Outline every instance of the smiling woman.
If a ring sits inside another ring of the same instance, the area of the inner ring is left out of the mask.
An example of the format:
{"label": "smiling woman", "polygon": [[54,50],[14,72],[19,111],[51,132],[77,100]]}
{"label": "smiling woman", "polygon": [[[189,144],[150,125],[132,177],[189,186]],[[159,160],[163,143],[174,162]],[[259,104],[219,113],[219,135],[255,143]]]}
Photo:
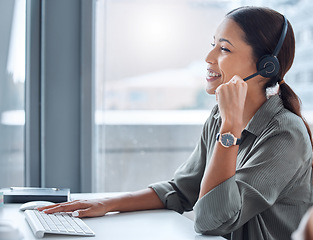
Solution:
{"label": "smiling woman", "polygon": [[[203,74],[202,82],[207,82],[207,90],[217,101],[203,126],[202,130],[194,149],[168,180],[150,184],[142,190],[128,193],[116,197],[63,203],[39,209],[49,213],[64,211],[73,211],[77,217],[93,217],[102,216],[111,211],[130,211],[165,208],[181,212],[195,210],[195,229],[198,233],[210,235],[222,235],[229,240],[256,239],[289,239],[291,234],[296,228],[303,214],[312,204],[311,194],[312,190],[312,141],[309,130],[297,112],[297,105],[287,100],[295,99],[286,82],[282,81],[293,62],[293,55],[295,47],[294,35],[290,22],[286,25],[284,16],[273,9],[258,7],[241,7],[227,13],[215,32],[215,44],[206,59],[208,72],[206,80]],[[120,164],[114,171],[131,169],[141,174],[149,174],[148,178],[153,179],[152,174],[160,175],[169,168],[173,159],[162,155],[160,149],[151,149],[148,141],[143,143],[145,150],[155,153],[155,164],[151,163],[152,158],[143,151],[138,153],[143,161],[128,165]],[[273,76],[256,76],[245,82],[243,78],[256,72],[256,64],[260,56],[273,53],[282,32],[287,27],[287,33],[282,44],[281,50],[277,56],[282,69]],[[106,131],[104,136],[117,136],[119,132],[130,141],[118,141],[113,145],[119,148],[113,153],[123,153],[110,162],[115,163],[130,161],[129,154],[137,151],[128,147],[139,139],[133,138],[132,131],[142,132],[144,126],[131,126],[128,131],[122,131],[118,124],[113,131]],[[156,131],[148,125],[146,135],[151,142],[165,145],[188,138],[185,126],[181,135],[173,134],[173,141],[163,139],[159,136],[172,131],[173,126]],[[278,94],[268,97],[264,88],[279,83]],[[128,177],[123,177],[122,182],[129,182],[129,179],[139,179],[139,174],[131,172]],[[171,89],[172,99],[177,98],[175,89]],[[245,21],[256,16],[260,21]],[[249,29],[254,29],[255,34],[249,34]],[[116,184],[110,177],[110,185]],[[128,176],[128,172],[117,176]],[[265,33],[271,32],[273,37]],[[174,148],[167,148],[170,152]]]}
{"label": "smiling woman", "polygon": [[[217,86],[221,85],[220,84],[228,82],[234,75],[238,75],[243,78],[255,72],[256,72],[256,64],[254,58],[252,54],[252,48],[244,43],[244,34],[241,28],[233,21],[229,19],[225,19],[217,30],[214,39],[213,48],[207,56],[206,61],[208,64],[208,74],[206,90],[209,94],[213,94]],[[244,61],[244,64],[240,61]]]}
{"label": "smiling woman", "polygon": [[[207,94],[206,90],[213,94],[214,84],[232,77],[223,72],[224,64],[220,69],[213,64],[210,68],[204,59],[220,53],[220,58],[235,58],[236,54],[236,43],[227,36],[219,36],[215,29],[221,22],[227,11],[239,4],[232,1],[202,1],[192,0],[146,1],[142,0],[122,1],[97,1],[96,36],[96,77],[97,81],[95,98],[97,116],[102,118],[101,123],[96,125],[98,146],[96,153],[96,161],[99,166],[99,174],[95,180],[97,191],[124,191],[138,189],[150,183],[150,179],[158,179],[161,165],[159,159],[173,159],[167,162],[169,170],[161,178],[169,175],[188,155],[188,151],[197,138],[196,130],[183,136],[175,146],[176,141],[172,136],[183,134],[175,130],[186,128],[179,120],[175,129],[163,125],[162,119],[176,115],[180,116],[188,114],[188,110],[207,112],[216,104],[215,96]],[[299,95],[303,101],[303,108],[307,109],[311,107],[309,93],[313,88],[303,87],[301,82],[294,84],[295,79],[294,72],[303,63],[298,63],[301,59],[297,58],[291,71],[286,74],[285,80],[291,86],[301,90]],[[275,3],[270,7],[283,9],[288,19],[294,23],[296,33],[301,31],[297,23],[303,16],[291,10],[304,6],[295,3],[290,4]],[[256,72],[256,59],[246,59],[245,64],[236,67],[241,68],[250,66],[251,70],[241,73],[234,71],[233,73],[243,78]],[[272,88],[267,88],[267,95],[277,94],[278,84]],[[200,124],[194,112],[190,112],[190,116],[195,116],[194,128],[199,130]],[[141,111],[136,124],[131,111]],[[139,129],[140,124],[149,126],[148,133]],[[116,147],[120,143],[125,146],[124,151],[119,152]],[[156,117],[151,126],[151,116],[156,116],[156,111],[163,116]],[[117,114],[122,119],[113,124],[112,119],[116,119]],[[242,1],[243,5],[254,4],[250,1]],[[153,141],[149,141],[144,137],[152,135]],[[239,33],[243,31],[235,27],[238,31],[237,38],[242,38]],[[313,118],[309,118],[311,114],[306,114],[308,120],[313,123]],[[268,1],[258,1],[258,4],[268,4]],[[143,165],[148,166],[144,172],[140,170]],[[125,131],[115,131],[113,135],[113,129],[125,129]],[[167,129],[164,135],[160,125]],[[174,117],[167,122],[173,122],[178,118]],[[169,147],[164,147],[160,142],[167,143]],[[149,165],[154,166],[151,170],[147,170]],[[300,71],[310,71],[308,67]],[[213,43],[212,48],[210,44],[213,36]],[[305,98],[300,95],[305,91]],[[131,132],[132,137],[125,136]],[[126,177],[120,179],[119,174]],[[233,64],[239,63],[234,59]],[[131,178],[135,174],[137,178]],[[105,135],[106,130],[110,133]],[[157,152],[162,154],[161,158]],[[131,143],[126,141],[131,139]]]}

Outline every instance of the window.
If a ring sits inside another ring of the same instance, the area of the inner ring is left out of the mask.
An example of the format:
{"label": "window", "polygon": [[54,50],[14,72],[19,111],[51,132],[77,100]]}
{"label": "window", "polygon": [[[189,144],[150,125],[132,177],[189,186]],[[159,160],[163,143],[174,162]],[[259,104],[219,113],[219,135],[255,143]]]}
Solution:
{"label": "window", "polygon": [[25,0],[16,0],[14,1],[0,1],[0,14],[1,18],[0,31],[1,31],[0,40],[0,125],[0,187],[24,186],[24,133],[25,115],[24,111],[25,69]]}
{"label": "window", "polygon": [[[270,2],[266,0],[251,1],[179,0],[97,0],[80,2],[72,1],[36,1],[38,29],[36,36],[38,48],[36,53],[38,81],[31,86],[38,86],[35,105],[26,99],[26,108],[30,106],[37,109],[38,129],[35,133],[37,140],[38,159],[32,163],[30,169],[39,172],[35,182],[42,183],[41,186],[62,185],[65,180],[52,175],[51,167],[59,168],[52,162],[56,159],[61,162],[66,158],[68,165],[61,170],[65,172],[75,164],[76,175],[71,173],[71,185],[81,185],[79,174],[84,175],[83,183],[91,174],[82,174],[91,157],[88,151],[82,151],[80,147],[90,140],[86,136],[90,129],[86,127],[93,118],[82,120],[83,116],[92,116],[88,112],[92,103],[86,103],[86,93],[93,87],[84,85],[95,73],[95,112],[96,172],[94,180],[94,191],[128,191],[144,187],[152,182],[170,178],[175,170],[190,154],[199,138],[202,126],[215,102],[215,97],[207,95],[204,89],[206,70],[205,57],[209,50],[214,31],[226,12],[238,6],[255,4],[271,7],[284,13],[291,22],[298,38],[308,39],[312,36],[313,22],[310,16],[313,8],[313,3],[303,0]],[[25,56],[25,0],[1,1],[0,6],[1,25],[0,54],[0,187],[17,186],[24,186],[25,164],[25,136],[25,107]],[[313,48],[299,39],[294,66],[285,78],[302,100],[305,114],[313,111],[312,100],[312,58]],[[90,16],[87,28],[82,26],[87,22],[82,20],[81,13],[87,9],[83,6],[90,6],[90,14],[94,3],[96,4],[95,13],[95,60],[94,71],[82,79],[81,65],[86,66],[92,53],[82,36],[86,32],[89,37],[92,21]],[[76,154],[65,154],[61,151],[55,151],[55,147],[66,148],[73,152],[74,145]],[[83,164],[76,160],[84,154]],[[53,145],[45,138],[49,135],[53,141]],[[51,92],[52,81],[56,79],[54,88]],[[34,133],[33,129],[37,125],[35,122],[29,132]],[[61,135],[66,131],[72,138]],[[67,144],[58,144],[60,138]],[[58,119],[49,116],[64,116]],[[313,118],[307,118],[311,124]],[[86,87],[85,95],[81,94]],[[39,107],[38,101],[44,104]],[[34,49],[26,49],[32,53]],[[66,52],[61,59],[60,54]],[[64,119],[68,120],[64,126]]]}
{"label": "window", "polygon": [[[96,116],[97,147],[96,162],[97,168],[96,191],[129,191],[144,187],[152,182],[171,178],[174,171],[190,154],[199,138],[202,126],[215,102],[215,97],[207,95],[204,88],[206,69],[205,57],[209,50],[215,29],[225,14],[233,8],[245,5],[252,5],[251,1],[222,1],[172,0],[156,1],[134,0],[129,1],[99,0],[96,7]],[[285,14],[292,23],[297,36],[307,36],[306,30],[302,24],[304,20],[312,29],[313,23],[307,20],[313,5],[308,1],[282,1],[271,3],[265,1],[254,1],[256,5],[262,5],[274,8]],[[293,69],[286,77],[287,81],[303,99],[304,110],[313,110],[311,103],[313,90],[312,81],[306,81],[300,77],[312,72],[312,58],[303,69],[303,61],[308,61],[300,47]],[[305,43],[305,55],[310,57],[313,48]],[[293,11],[300,8],[306,11]]]}
{"label": "window", "polygon": [[[89,177],[91,154],[86,150],[82,150],[82,146],[90,145],[94,146],[90,129],[92,103],[86,101],[90,96],[93,82],[86,87],[86,82],[93,77],[93,72],[84,75],[81,66],[91,65],[92,46],[82,35],[91,38],[92,26],[92,6],[96,3],[96,36],[95,40],[96,56],[94,69],[96,83],[94,100],[96,104],[96,172],[94,182],[96,191],[126,191],[144,187],[151,182],[170,178],[177,166],[187,158],[198,140],[202,125],[215,102],[215,98],[207,95],[204,90],[206,69],[205,57],[211,46],[212,36],[219,22],[229,10],[242,5],[264,5],[282,11],[292,23],[297,37],[296,58],[292,69],[285,78],[303,101],[304,115],[313,111],[312,103],[312,46],[304,43],[312,36],[313,21],[310,15],[313,8],[313,3],[303,0],[270,2],[266,0],[251,1],[179,0],[106,0],[84,1],[27,1],[37,13],[37,17],[27,22],[38,23],[27,36],[35,37],[36,41],[27,41],[37,49],[27,48],[28,52],[35,55],[36,61],[27,61],[33,68],[37,78],[34,82],[26,80],[26,85],[37,86],[35,95],[32,91],[25,91],[25,0],[16,0],[0,2],[1,30],[0,45],[0,187],[29,185],[24,180],[24,174],[30,185],[47,186],[63,185],[65,181],[56,161],[68,163],[66,167],[62,167],[62,171],[71,174],[71,178],[65,183],[77,187],[72,189],[79,191]],[[31,108],[35,113],[26,110],[26,117],[34,117],[36,121],[26,120],[26,124],[32,123],[31,127],[25,127],[25,102],[27,109]],[[89,6],[88,24],[81,17],[86,10],[85,6]],[[27,146],[32,141],[24,141],[30,134],[34,134],[35,141],[31,147]],[[36,160],[30,163],[24,160],[25,151],[28,159],[35,159],[31,154],[36,154]],[[29,101],[27,94],[34,97],[36,101]],[[308,114],[307,120],[312,123],[312,114]],[[27,79],[36,79],[32,75]],[[61,144],[59,139],[63,140],[65,144]],[[81,157],[83,161],[76,161]]]}
{"label": "window", "polygon": [[186,1],[109,1],[97,1],[96,15],[96,52],[97,56],[96,67],[96,99],[98,140],[99,144],[97,158],[98,169],[97,182],[97,191],[128,191],[144,187],[151,182],[171,177],[175,169],[188,157],[199,137],[201,127],[214,103],[213,99],[205,98],[204,82],[202,76],[206,74],[206,64],[204,60],[208,51],[212,37],[210,33],[224,14],[224,10],[218,9],[209,16],[205,9]]}

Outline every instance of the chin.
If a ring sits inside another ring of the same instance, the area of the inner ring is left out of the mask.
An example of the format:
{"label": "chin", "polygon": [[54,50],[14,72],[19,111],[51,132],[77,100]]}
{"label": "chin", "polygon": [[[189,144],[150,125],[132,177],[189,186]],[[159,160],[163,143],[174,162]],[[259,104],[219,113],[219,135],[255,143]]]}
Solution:
{"label": "chin", "polygon": [[208,88],[207,86],[206,91],[209,95],[215,95],[215,92],[216,88]]}
{"label": "chin", "polygon": [[215,95],[215,90],[224,82],[220,79],[216,80],[218,81],[211,82],[207,82],[206,88],[206,92],[211,95]]}

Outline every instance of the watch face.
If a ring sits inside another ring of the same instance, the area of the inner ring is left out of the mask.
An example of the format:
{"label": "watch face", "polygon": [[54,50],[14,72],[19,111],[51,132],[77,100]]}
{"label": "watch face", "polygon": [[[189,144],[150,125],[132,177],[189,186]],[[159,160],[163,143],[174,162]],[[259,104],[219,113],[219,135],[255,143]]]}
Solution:
{"label": "watch face", "polygon": [[232,134],[225,133],[227,134],[222,134],[221,137],[221,142],[225,147],[229,147],[233,145],[234,145],[234,138]]}

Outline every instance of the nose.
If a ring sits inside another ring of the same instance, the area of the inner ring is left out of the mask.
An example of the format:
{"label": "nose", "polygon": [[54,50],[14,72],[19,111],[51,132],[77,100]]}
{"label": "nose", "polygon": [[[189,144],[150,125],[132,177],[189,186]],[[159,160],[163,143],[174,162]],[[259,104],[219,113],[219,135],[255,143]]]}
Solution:
{"label": "nose", "polygon": [[217,63],[216,57],[214,53],[214,49],[212,49],[208,54],[205,60],[207,63],[212,64],[213,64]]}

